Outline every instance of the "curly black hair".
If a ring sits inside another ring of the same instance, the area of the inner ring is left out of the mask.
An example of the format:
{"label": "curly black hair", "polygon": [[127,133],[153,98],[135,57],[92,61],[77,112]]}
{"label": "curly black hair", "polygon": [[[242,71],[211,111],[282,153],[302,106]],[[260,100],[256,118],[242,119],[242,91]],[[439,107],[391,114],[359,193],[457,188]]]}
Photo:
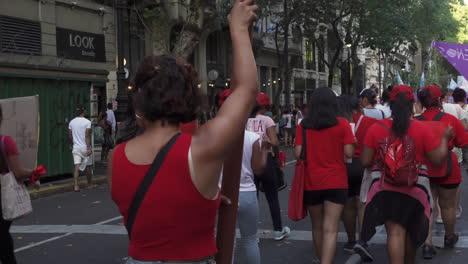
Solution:
{"label": "curly black hair", "polygon": [[141,114],[143,118],[151,122],[160,121],[164,123],[176,124],[189,122],[195,120],[199,112],[200,106],[200,101],[198,83],[198,75],[192,66],[182,59],[171,55],[164,55],[162,56],[149,56],[144,59],[137,71],[133,81],[133,86],[135,89],[132,95],[135,110]]}

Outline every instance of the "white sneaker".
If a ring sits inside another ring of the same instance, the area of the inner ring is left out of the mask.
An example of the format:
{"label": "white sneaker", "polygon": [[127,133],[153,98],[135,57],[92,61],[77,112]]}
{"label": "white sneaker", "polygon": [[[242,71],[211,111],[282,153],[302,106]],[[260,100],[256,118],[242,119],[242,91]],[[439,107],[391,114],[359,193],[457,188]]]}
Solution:
{"label": "white sneaker", "polygon": [[285,226],[286,227],[283,227],[282,231],[275,231],[274,236],[274,240],[278,241],[282,240],[288,236],[289,236],[289,235],[291,231],[289,227]]}

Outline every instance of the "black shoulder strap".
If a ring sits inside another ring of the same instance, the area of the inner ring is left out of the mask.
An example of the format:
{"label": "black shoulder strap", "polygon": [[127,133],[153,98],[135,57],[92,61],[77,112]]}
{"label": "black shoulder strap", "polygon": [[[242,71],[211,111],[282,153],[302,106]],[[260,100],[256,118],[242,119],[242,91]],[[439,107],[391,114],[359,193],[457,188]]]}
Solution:
{"label": "black shoulder strap", "polygon": [[156,156],[151,166],[147,172],[138,188],[129,208],[127,221],[126,226],[128,233],[129,237],[131,237],[132,229],[133,225],[139,209],[143,200],[145,196],[156,176],[168,153],[180,135],[180,133],[178,133],[170,139],[170,140],[159,152]]}
{"label": "black shoulder strap", "polygon": [[384,123],[382,122],[377,122],[377,124],[382,125],[380,126],[384,127],[391,135],[392,133],[391,129]]}
{"label": "black shoulder strap", "polygon": [[305,129],[303,125],[302,128],[302,138],[303,142],[301,152],[300,159],[303,161],[307,160],[306,159],[306,127]]}
{"label": "black shoulder strap", "polygon": [[6,170],[7,171],[8,171],[8,167],[6,159],[5,151],[4,140],[4,136],[0,136],[0,174]]}
{"label": "black shoulder strap", "polygon": [[415,118],[420,121],[429,121],[422,115],[418,115],[420,116],[416,116]]}
{"label": "black shoulder strap", "polygon": [[432,122],[433,121],[441,121],[442,118],[445,114],[446,113],[440,112],[433,118]]}

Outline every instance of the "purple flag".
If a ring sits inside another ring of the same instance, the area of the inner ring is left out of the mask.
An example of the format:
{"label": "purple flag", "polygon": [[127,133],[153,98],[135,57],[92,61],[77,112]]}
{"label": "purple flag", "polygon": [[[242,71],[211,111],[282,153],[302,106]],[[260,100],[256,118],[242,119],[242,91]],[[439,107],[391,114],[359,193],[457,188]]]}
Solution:
{"label": "purple flag", "polygon": [[444,43],[446,42],[433,42],[433,46],[435,46],[444,57],[468,80],[468,44]]}

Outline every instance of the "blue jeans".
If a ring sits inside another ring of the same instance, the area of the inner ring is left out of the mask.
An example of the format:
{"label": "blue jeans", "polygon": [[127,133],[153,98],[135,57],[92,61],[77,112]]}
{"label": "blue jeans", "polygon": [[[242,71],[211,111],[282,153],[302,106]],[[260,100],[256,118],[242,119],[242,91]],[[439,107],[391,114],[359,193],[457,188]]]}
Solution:
{"label": "blue jeans", "polygon": [[257,222],[259,215],[259,210],[257,198],[255,190],[251,192],[239,192],[239,197],[238,225],[240,230],[241,237],[240,241],[237,246],[238,252],[242,253],[241,255],[245,256],[245,260],[239,263],[252,264],[260,264],[260,252],[258,243],[257,232]]}
{"label": "blue jeans", "polygon": [[[171,262],[161,261],[144,261],[136,260],[130,257],[129,257],[126,263],[127,264],[162,264],[169,263]],[[213,260],[206,260],[202,261],[186,262],[181,262],[179,263],[190,264],[215,264],[217,263]]]}

